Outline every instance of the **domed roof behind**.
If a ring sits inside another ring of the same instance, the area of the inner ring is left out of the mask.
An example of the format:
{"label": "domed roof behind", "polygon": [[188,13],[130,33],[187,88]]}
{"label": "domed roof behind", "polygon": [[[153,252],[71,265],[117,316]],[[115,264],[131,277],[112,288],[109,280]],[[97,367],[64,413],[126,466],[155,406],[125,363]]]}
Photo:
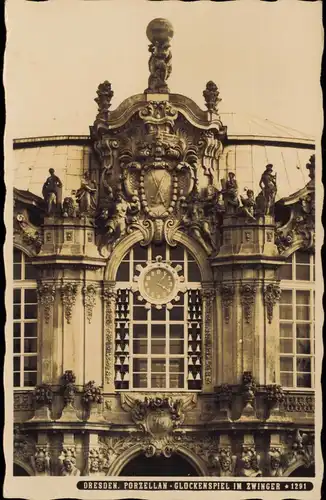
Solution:
{"label": "domed roof behind", "polygon": [[237,137],[241,138],[245,137],[269,138],[295,140],[302,142],[309,141],[313,141],[315,138],[295,129],[290,128],[266,119],[261,118],[254,115],[230,112],[228,113],[220,113],[222,123],[227,126],[227,132],[229,138]]}

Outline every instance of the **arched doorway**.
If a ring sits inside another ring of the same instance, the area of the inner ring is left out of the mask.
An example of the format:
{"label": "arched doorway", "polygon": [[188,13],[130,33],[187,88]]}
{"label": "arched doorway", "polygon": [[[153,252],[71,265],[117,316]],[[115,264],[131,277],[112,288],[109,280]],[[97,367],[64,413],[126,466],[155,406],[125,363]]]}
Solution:
{"label": "arched doorway", "polygon": [[169,476],[197,476],[199,475],[194,467],[184,458],[180,454],[176,454],[169,458],[155,456],[150,458],[148,458],[143,455],[138,455],[128,462],[122,470],[119,476],[156,476],[160,477]]}
{"label": "arched doorway", "polygon": [[14,464],[13,467],[13,476],[30,476],[26,470],[22,467],[16,464]]}
{"label": "arched doorway", "polygon": [[315,469],[313,465],[309,467],[300,466],[293,471],[288,477],[315,477]]}

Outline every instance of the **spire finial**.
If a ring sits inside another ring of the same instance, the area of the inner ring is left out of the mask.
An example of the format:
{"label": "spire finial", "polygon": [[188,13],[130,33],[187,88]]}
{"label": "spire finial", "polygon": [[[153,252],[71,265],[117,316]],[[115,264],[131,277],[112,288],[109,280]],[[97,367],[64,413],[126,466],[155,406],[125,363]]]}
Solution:
{"label": "spire finial", "polygon": [[149,66],[150,74],[148,82],[148,89],[145,90],[145,93],[168,93],[169,89],[166,82],[170,75],[172,70],[172,64],[171,62],[172,56],[170,48],[170,41],[174,34],[172,25],[167,19],[158,18],[151,21],[147,27],[146,34],[151,43],[149,46],[149,51],[151,54],[149,61]]}

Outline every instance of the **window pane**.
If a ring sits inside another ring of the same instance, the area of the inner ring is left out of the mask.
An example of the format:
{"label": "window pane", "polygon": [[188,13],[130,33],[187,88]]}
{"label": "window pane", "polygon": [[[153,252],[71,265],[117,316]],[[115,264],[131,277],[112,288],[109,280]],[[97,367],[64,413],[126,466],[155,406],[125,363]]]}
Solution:
{"label": "window pane", "polygon": [[157,339],[151,341],[151,352],[154,354],[165,354],[166,352],[166,343],[164,339],[160,340],[155,340]]}
{"label": "window pane", "polygon": [[188,280],[192,282],[200,282],[201,280],[201,276],[200,271],[197,264],[194,262],[189,262],[188,265]]}
{"label": "window pane", "polygon": [[281,373],[280,376],[280,381],[282,386],[287,387],[293,387],[293,374],[291,373]]}
{"label": "window pane", "polygon": [[310,344],[310,340],[297,340],[297,353],[300,354],[309,354],[311,353]]}
{"label": "window pane", "polygon": [[184,386],[184,375],[182,374],[170,374],[169,378],[170,380],[170,388],[183,388]]}
{"label": "window pane", "polygon": [[28,280],[34,280],[37,278],[37,274],[35,266],[34,266],[30,264],[26,264],[25,269],[25,279]]}
{"label": "window pane", "polygon": [[183,354],[184,350],[184,340],[172,339],[170,341],[170,353],[173,354]]}
{"label": "window pane", "polygon": [[163,308],[159,310],[155,308],[152,308],[151,312],[152,316],[152,321],[165,321],[166,317],[166,310],[164,306]]}
{"label": "window pane", "polygon": [[292,264],[286,264],[282,266],[281,267],[279,273],[279,278],[282,280],[292,280]]}
{"label": "window pane", "polygon": [[170,359],[169,364],[169,371],[172,373],[179,373],[184,371],[184,359]]}
{"label": "window pane", "polygon": [[35,356],[28,356],[24,357],[24,369],[27,370],[36,370],[37,368],[37,357]]}
{"label": "window pane", "polygon": [[155,338],[165,338],[166,334],[166,327],[167,326],[163,325],[152,324],[151,329],[151,336]]}
{"label": "window pane", "polygon": [[280,342],[280,352],[283,353],[292,353],[293,351],[293,344],[292,340],[285,340],[281,339]]}
{"label": "window pane", "polygon": [[21,265],[19,264],[14,264],[13,269],[13,279],[16,280],[20,280],[21,278]]}
{"label": "window pane", "polygon": [[293,307],[289,305],[280,305],[280,319],[284,319],[289,320],[293,318]]}
{"label": "window pane", "polygon": [[310,280],[310,270],[309,266],[299,265],[297,265],[296,268],[296,278],[297,280],[308,281]]}
{"label": "window pane", "polygon": [[37,339],[25,339],[24,342],[24,352],[27,353],[36,353],[37,351]]}
{"label": "window pane", "polygon": [[137,358],[133,360],[133,368],[134,372],[147,372],[147,360],[143,359],[137,359]]}
{"label": "window pane", "polygon": [[136,338],[146,338],[147,336],[147,325],[145,324],[138,324],[133,326],[133,337]]}
{"label": "window pane", "polygon": [[169,312],[171,322],[172,321],[183,321],[184,319],[184,309],[181,305],[181,307],[174,306]]}
{"label": "window pane", "polygon": [[37,294],[36,289],[26,289],[25,292],[25,303],[30,304],[36,304],[37,302]]}
{"label": "window pane", "polygon": [[151,371],[157,373],[157,372],[161,372],[165,373],[166,369],[166,363],[165,359],[152,359],[151,366]]}
{"label": "window pane", "polygon": [[21,319],[21,306],[19,305],[14,305],[14,309],[13,314],[14,319]]}
{"label": "window pane", "polygon": [[21,290],[19,289],[14,289],[13,298],[14,303],[16,304],[20,304],[21,302]]}
{"label": "window pane", "polygon": [[24,310],[24,315],[25,319],[37,319],[37,305],[25,305]]}
{"label": "window pane", "polygon": [[182,324],[170,324],[170,337],[173,338],[183,338],[184,336],[184,325]]}
{"label": "window pane", "polygon": [[281,357],[280,362],[280,370],[283,371],[293,371],[293,358],[289,357]]}
{"label": "window pane", "polygon": [[148,249],[147,247],[143,247],[139,244],[135,246],[133,250],[134,252],[134,259],[135,261],[139,261],[146,262],[148,259]]}
{"label": "window pane", "polygon": [[280,337],[284,337],[291,338],[293,337],[293,328],[292,323],[281,323],[280,326]]}
{"label": "window pane", "polygon": [[20,385],[20,373],[14,373],[14,379],[13,383],[14,387],[19,387]]}
{"label": "window pane", "polygon": [[20,351],[21,342],[20,339],[15,339],[13,343],[14,353],[19,353]]}
{"label": "window pane", "polygon": [[170,247],[170,259],[173,263],[175,261],[179,261],[183,262],[184,260],[184,247],[180,246],[182,245],[178,245],[175,247]]}
{"label": "window pane", "polygon": [[296,327],[296,336],[299,338],[310,338],[310,324],[306,323],[302,324],[297,324]]}
{"label": "window pane", "polygon": [[166,259],[166,247],[164,246],[154,246],[153,244],[152,249],[152,260],[156,260],[154,259],[158,256],[162,256],[162,260],[165,261]]}
{"label": "window pane", "polygon": [[310,308],[306,306],[297,306],[296,311],[296,315],[298,320],[307,320],[307,322],[310,318]]}
{"label": "window pane", "polygon": [[311,374],[299,373],[297,375],[297,387],[306,387],[310,388],[311,386]]}
{"label": "window pane", "polygon": [[21,333],[21,327],[20,323],[14,323],[14,337],[20,337]]}
{"label": "window pane", "polygon": [[133,343],[133,352],[136,354],[146,354],[147,352],[147,340],[134,340]]}
{"label": "window pane", "polygon": [[24,374],[24,386],[28,387],[29,386],[35,386],[37,381],[37,374],[34,372],[27,372],[25,373]]}
{"label": "window pane", "polygon": [[147,320],[148,310],[143,306],[139,306],[141,307],[134,307],[133,310],[133,314],[134,320],[139,321],[143,320]]}
{"label": "window pane", "polygon": [[298,251],[296,253],[296,262],[299,263],[304,264],[309,264],[310,262],[310,254],[306,252],[302,252]]}
{"label": "window pane", "polygon": [[22,252],[20,250],[14,249],[14,253],[13,260],[14,263],[20,263],[22,260]]}
{"label": "window pane", "polygon": [[36,337],[37,335],[37,323],[25,323],[24,328],[24,336],[27,337]]}
{"label": "window pane", "polygon": [[283,304],[292,304],[292,290],[282,290],[282,291],[280,299],[280,303]]}
{"label": "window pane", "polygon": [[311,370],[311,362],[310,358],[297,358],[297,372],[310,372]]}
{"label": "window pane", "polygon": [[129,262],[121,262],[120,267],[119,265],[118,271],[116,276],[116,280],[119,281],[129,281],[130,277],[129,268]]}
{"label": "window pane", "polygon": [[16,372],[20,371],[20,357],[14,357],[13,364],[14,371],[16,371]]}
{"label": "window pane", "polygon": [[166,379],[165,374],[160,375],[156,374],[153,374],[151,377],[151,387],[154,388],[164,388],[166,384]]}
{"label": "window pane", "polygon": [[302,291],[302,290],[296,292],[296,299],[297,305],[310,305],[310,292],[308,291]]}
{"label": "window pane", "polygon": [[136,388],[147,388],[147,374],[134,374],[133,377],[133,387]]}

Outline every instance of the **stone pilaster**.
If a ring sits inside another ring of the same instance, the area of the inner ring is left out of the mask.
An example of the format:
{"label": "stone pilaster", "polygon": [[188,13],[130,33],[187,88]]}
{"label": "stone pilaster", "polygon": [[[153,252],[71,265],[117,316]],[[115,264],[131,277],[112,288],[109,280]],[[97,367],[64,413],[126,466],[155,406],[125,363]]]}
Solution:
{"label": "stone pilaster", "polygon": [[214,351],[215,341],[213,333],[214,331],[214,315],[216,291],[212,283],[203,283],[202,296],[203,320],[203,341],[202,348],[203,370],[203,390],[210,391],[213,389],[214,383]]}

